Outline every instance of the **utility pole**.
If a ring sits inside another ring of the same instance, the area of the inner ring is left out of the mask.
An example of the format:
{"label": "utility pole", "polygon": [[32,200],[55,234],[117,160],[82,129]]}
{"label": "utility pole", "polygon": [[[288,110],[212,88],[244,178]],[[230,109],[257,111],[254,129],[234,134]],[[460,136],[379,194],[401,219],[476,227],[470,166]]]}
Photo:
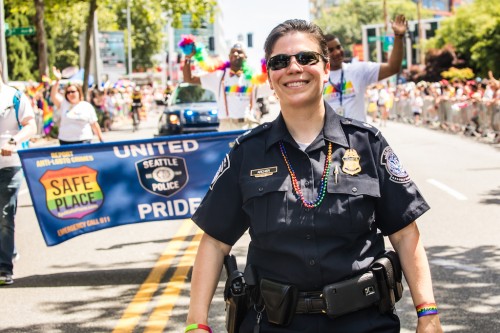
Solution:
{"label": "utility pole", "polygon": [[5,31],[5,27],[4,4],[3,0],[0,0],[0,59],[0,63],[2,67],[2,79],[4,83],[8,82],[8,72],[7,59],[6,48]]}
{"label": "utility pole", "polygon": [[129,79],[132,80],[132,55],[131,36],[131,32],[132,34],[131,27],[131,21],[130,4],[130,0],[127,0],[127,18],[128,42],[128,71]]}
{"label": "utility pole", "polygon": [[424,53],[423,46],[423,27],[421,18],[422,0],[417,0],[417,10],[418,30],[418,36],[419,42],[418,40],[419,54],[419,63],[423,65],[425,65]]}

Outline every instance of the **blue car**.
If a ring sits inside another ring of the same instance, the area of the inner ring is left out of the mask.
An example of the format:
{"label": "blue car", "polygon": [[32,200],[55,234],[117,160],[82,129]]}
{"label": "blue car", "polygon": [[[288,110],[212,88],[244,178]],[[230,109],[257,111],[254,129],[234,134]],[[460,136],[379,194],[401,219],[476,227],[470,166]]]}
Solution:
{"label": "blue car", "polygon": [[186,83],[180,83],[170,97],[167,106],[160,117],[157,136],[163,136],[167,135],[217,131],[219,125],[218,114],[218,109],[214,93],[199,86]]}

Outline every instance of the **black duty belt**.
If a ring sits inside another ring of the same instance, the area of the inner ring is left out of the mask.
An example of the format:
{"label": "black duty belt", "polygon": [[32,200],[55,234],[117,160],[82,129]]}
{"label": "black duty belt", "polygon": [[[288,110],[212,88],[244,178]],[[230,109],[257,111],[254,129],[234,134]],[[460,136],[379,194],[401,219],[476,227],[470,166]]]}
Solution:
{"label": "black duty belt", "polygon": [[324,300],[322,297],[322,292],[299,292],[298,300],[295,313],[300,314],[311,314],[326,313],[326,305]]}
{"label": "black duty belt", "polygon": [[380,294],[376,279],[372,272],[368,272],[364,274],[344,281],[325,286],[321,292],[317,291],[309,292],[299,292],[297,305],[295,313],[304,314],[325,313],[329,315],[334,316],[350,312],[369,307],[377,303],[381,299]]}

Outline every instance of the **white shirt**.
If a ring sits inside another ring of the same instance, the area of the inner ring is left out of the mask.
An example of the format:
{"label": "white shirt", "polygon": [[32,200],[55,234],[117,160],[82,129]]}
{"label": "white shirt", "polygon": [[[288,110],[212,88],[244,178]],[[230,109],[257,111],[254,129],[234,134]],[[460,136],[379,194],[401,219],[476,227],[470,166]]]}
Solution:
{"label": "white shirt", "polygon": [[[244,74],[230,76],[230,70],[228,67],[225,71],[219,70],[200,76],[201,86],[206,89],[213,91],[215,93],[219,110],[218,115],[219,119],[232,118],[245,118],[245,115],[250,106],[252,90],[253,88],[250,81],[245,79]],[[226,93],[227,105],[227,110],[226,107],[226,102],[224,96],[224,92]]]}
{"label": "white shirt", "polygon": [[58,138],[61,140],[70,142],[74,141],[91,140],[93,137],[93,131],[90,125],[98,121],[94,107],[89,102],[82,101],[75,105],[71,105],[65,98],[60,105],[60,115],[61,119]]}
{"label": "white shirt", "polygon": [[366,121],[366,112],[364,100],[365,91],[369,85],[378,81],[380,64],[372,62],[358,62],[354,63],[343,63],[341,69],[330,71],[329,81],[325,84],[324,91],[324,97],[327,103],[338,113],[341,105],[343,110],[343,116],[362,121]]}
{"label": "white shirt", "polygon": [[[16,115],[13,100],[15,94],[17,90],[14,88],[1,83],[0,84],[0,148],[15,135],[20,131],[19,124],[23,122],[23,120],[29,117],[33,118],[35,117],[33,109],[30,102],[23,92],[21,95],[18,115],[19,123],[16,119]],[[0,168],[17,166],[21,166],[21,162],[17,153],[15,153],[10,156],[0,156]],[[18,141],[17,149],[21,149],[21,143]]]}

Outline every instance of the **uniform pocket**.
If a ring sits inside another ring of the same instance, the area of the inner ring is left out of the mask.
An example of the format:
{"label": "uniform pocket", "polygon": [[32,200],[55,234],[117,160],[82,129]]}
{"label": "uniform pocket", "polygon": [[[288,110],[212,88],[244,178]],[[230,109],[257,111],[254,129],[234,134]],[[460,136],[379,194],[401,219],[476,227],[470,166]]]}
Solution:
{"label": "uniform pocket", "polygon": [[365,232],[371,229],[374,218],[375,207],[377,198],[380,198],[380,189],[377,179],[364,176],[351,176],[343,174],[338,180],[336,185],[334,181],[329,180],[327,188],[327,192],[335,204],[329,205],[329,214],[334,221],[340,221],[338,232]]}
{"label": "uniform pocket", "polygon": [[289,188],[290,180],[286,177],[279,178],[275,177],[271,179],[267,178],[251,178],[242,183],[243,209],[250,218],[251,227],[256,234],[266,233],[278,230],[290,223],[287,195]]}

